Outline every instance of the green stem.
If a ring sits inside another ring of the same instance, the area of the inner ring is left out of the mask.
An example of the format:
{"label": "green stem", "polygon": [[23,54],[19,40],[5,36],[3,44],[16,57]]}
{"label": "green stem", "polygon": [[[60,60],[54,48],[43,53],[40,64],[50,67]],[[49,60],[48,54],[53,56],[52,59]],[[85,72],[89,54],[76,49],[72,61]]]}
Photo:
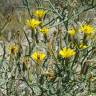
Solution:
{"label": "green stem", "polygon": [[25,31],[23,31],[27,40],[29,47],[29,55],[31,52],[31,45],[30,40],[29,40],[27,35]]}

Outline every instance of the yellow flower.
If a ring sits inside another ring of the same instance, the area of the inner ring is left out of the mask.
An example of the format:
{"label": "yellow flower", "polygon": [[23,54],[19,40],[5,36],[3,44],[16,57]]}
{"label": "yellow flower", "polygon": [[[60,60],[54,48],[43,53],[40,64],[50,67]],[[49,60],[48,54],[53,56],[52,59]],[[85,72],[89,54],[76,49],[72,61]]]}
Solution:
{"label": "yellow flower", "polygon": [[94,32],[94,30],[93,26],[86,24],[85,24],[81,26],[80,29],[83,33],[84,31],[84,34],[89,35]]}
{"label": "yellow flower", "polygon": [[41,22],[38,20],[34,19],[30,19],[26,21],[26,25],[32,28],[35,28],[40,25]]}
{"label": "yellow flower", "polygon": [[61,50],[60,49],[59,55],[61,55],[61,57],[66,58],[68,58],[75,55],[76,53],[73,49],[67,48],[66,47],[64,48]]}
{"label": "yellow flower", "polygon": [[46,11],[42,10],[36,10],[34,13],[35,16],[39,18],[45,17],[44,16],[46,13]]}
{"label": "yellow flower", "polygon": [[44,60],[44,59],[46,55],[44,53],[37,51],[33,53],[31,57],[33,58],[33,60],[39,63],[43,60]]}
{"label": "yellow flower", "polygon": [[47,34],[49,30],[48,28],[44,27],[43,28],[39,30],[41,32],[45,34]]}
{"label": "yellow flower", "polygon": [[9,45],[8,49],[10,50],[8,50],[10,54],[14,54],[14,56],[17,52],[18,54],[19,49],[18,45],[15,44]]}
{"label": "yellow flower", "polygon": [[89,46],[87,46],[82,43],[81,43],[79,47],[82,49],[84,49],[88,47]]}
{"label": "yellow flower", "polygon": [[70,28],[68,31],[68,32],[70,36],[74,36],[76,32],[77,31],[73,28]]}

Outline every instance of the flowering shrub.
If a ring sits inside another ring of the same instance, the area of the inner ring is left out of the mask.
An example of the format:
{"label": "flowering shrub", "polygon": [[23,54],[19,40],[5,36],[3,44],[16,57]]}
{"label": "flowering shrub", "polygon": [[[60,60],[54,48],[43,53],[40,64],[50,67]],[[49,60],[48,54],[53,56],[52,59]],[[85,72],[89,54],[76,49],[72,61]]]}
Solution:
{"label": "flowering shrub", "polygon": [[0,0],[6,5],[5,10],[2,6],[3,11],[0,12],[0,69],[0,96],[96,96],[96,86],[95,88],[96,80],[96,27],[96,19],[95,15],[96,11],[96,4],[95,0],[38,0],[16,0],[18,1],[13,0],[9,5],[3,1],[5,0]]}

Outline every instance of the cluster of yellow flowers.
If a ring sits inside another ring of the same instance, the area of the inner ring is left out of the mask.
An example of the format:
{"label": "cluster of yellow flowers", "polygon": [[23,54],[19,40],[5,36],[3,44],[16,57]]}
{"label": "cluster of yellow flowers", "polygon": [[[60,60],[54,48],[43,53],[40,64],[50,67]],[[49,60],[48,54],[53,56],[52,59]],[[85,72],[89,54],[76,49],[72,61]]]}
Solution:
{"label": "cluster of yellow flowers", "polygon": [[[63,58],[68,58],[75,55],[76,53],[73,49],[67,48],[66,47],[64,48],[61,50],[60,49],[59,55]],[[88,35],[94,32],[94,30],[93,26],[87,24],[83,24],[82,26],[81,24],[80,31],[82,32],[87,35]],[[38,52],[34,52],[31,57],[32,57],[34,61],[38,62],[42,61],[45,57],[46,55],[43,53],[36,51]],[[41,21],[34,19],[30,19],[26,21],[28,22],[26,23],[29,27],[34,28],[35,28],[41,24]],[[36,18],[40,18],[45,17],[43,16],[47,13],[43,10],[37,10],[34,12],[34,16],[38,17]],[[76,29],[72,27],[73,28],[68,29],[68,33],[70,36],[74,36],[76,33]],[[38,31],[44,33],[42,34],[47,34],[48,32],[48,28],[44,27],[42,28]],[[83,48],[87,48],[87,46],[83,44],[80,44],[80,48],[85,49]]]}
{"label": "cluster of yellow flowers", "polygon": [[[69,48],[65,48],[67,47],[63,48],[63,49],[59,51],[59,55],[63,58],[69,58],[75,55],[76,53],[73,49]],[[46,55],[44,53],[40,52],[36,51],[38,52],[34,52],[31,57],[34,58],[32,59],[38,63],[42,61],[42,59],[43,61]]]}
{"label": "cluster of yellow flowers", "polygon": [[[63,48],[63,49],[59,51],[59,55],[63,58],[69,58],[75,55],[76,53],[73,49],[69,48],[65,48],[67,47]],[[34,61],[38,63],[42,61],[43,59],[44,61],[45,55],[46,57],[45,53],[39,52],[37,51],[33,53],[31,57],[32,57]]]}
{"label": "cluster of yellow flowers", "polygon": [[[80,27],[80,31],[84,33],[85,35],[89,35],[93,33],[94,31],[94,27],[88,24],[82,24]],[[76,33],[76,29],[72,28],[69,28],[68,33],[70,36],[74,36]]]}
{"label": "cluster of yellow flowers", "polygon": [[[65,48],[67,47],[63,48],[63,49],[59,51],[59,55],[63,58],[69,58],[75,55],[76,53],[73,49],[69,48]],[[46,57],[45,53],[37,51],[33,53],[31,57],[32,57],[35,62],[39,63],[44,60],[45,56]],[[18,47],[17,45],[13,44],[9,46],[9,50],[10,54],[16,54],[17,53],[19,48]],[[81,28],[83,32],[88,33],[88,34],[93,31],[93,28],[90,28],[88,24],[88,27],[87,25],[83,28],[82,26]],[[69,32],[70,35],[71,33],[72,37],[75,33],[75,30],[74,29],[70,29]],[[48,30],[49,29],[43,28],[39,30],[42,32],[45,32],[45,30],[47,34]],[[85,49],[83,48],[87,48],[87,46],[81,43],[80,46],[80,48]],[[35,24],[31,24],[31,26],[35,26],[37,24],[33,25]],[[36,20],[32,20],[32,22],[31,23],[35,21]],[[40,23],[38,22],[37,22],[38,24]],[[86,29],[89,28],[88,30]],[[28,22],[30,22],[29,20]],[[84,29],[85,29],[85,30],[84,31]],[[91,32],[89,32],[89,31],[90,31]]]}
{"label": "cluster of yellow flowers", "polygon": [[[39,26],[42,22],[41,23],[40,19],[43,18],[46,13],[46,11],[42,10],[37,10],[34,12],[34,16],[38,18],[39,19],[33,19],[35,18],[29,19],[27,20],[26,23],[27,26],[33,29]],[[42,34],[47,34],[48,32],[48,28],[44,27],[42,28],[38,31],[44,33]]]}
{"label": "cluster of yellow flowers", "polygon": [[[39,26],[42,22],[41,23],[40,19],[43,18],[46,13],[46,11],[42,10],[37,10],[34,12],[34,16],[38,18],[36,19],[33,18],[28,20],[27,19],[26,24],[27,26],[33,29]],[[65,47],[66,48],[64,48],[59,51],[59,55],[63,58],[69,58],[75,55],[76,53],[73,49]],[[38,51],[34,52],[31,56],[32,58],[35,62],[39,63],[44,60],[45,56],[46,57],[45,53]],[[83,24],[82,26],[81,24],[80,31],[83,32],[84,32],[84,34],[88,35],[94,32],[94,30],[93,26],[87,24]],[[10,53],[12,54],[16,54],[18,51],[18,46],[14,45],[11,45],[10,48]],[[70,36],[74,36],[76,33],[76,29],[73,27],[68,29],[68,33]],[[44,34],[47,34],[49,30],[48,29],[47,27],[42,27],[44,28],[39,27],[42,29],[39,29],[39,33],[40,32]],[[88,47],[82,43],[79,47],[83,49]]]}

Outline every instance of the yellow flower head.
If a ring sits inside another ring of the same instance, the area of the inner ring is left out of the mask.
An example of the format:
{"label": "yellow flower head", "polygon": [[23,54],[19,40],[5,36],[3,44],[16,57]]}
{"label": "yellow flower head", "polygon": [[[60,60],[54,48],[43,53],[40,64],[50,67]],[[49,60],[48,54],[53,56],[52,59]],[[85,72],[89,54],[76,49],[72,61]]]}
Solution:
{"label": "yellow flower head", "polygon": [[10,50],[8,50],[10,54],[14,54],[14,56],[17,52],[18,54],[19,49],[18,45],[15,44],[9,45],[8,49]]}
{"label": "yellow flower head", "polygon": [[74,36],[76,32],[77,31],[73,28],[70,28],[68,31],[68,32],[70,36]]}
{"label": "yellow flower head", "polygon": [[89,35],[94,32],[94,30],[93,26],[86,24],[85,24],[81,26],[80,29],[83,33],[84,31],[84,34]]}
{"label": "yellow flower head", "polygon": [[48,28],[44,27],[38,31],[42,32],[43,34],[47,34],[49,30]]}
{"label": "yellow flower head", "polygon": [[42,59],[43,61],[46,55],[44,53],[37,51],[33,53],[31,57],[33,58],[33,60],[39,63],[40,61],[41,63]]}
{"label": "yellow flower head", "polygon": [[30,19],[26,21],[26,25],[32,28],[35,28],[40,25],[41,22],[38,20],[34,19]]}
{"label": "yellow flower head", "polygon": [[83,44],[82,42],[79,47],[82,49],[84,49],[88,47],[88,46]]}
{"label": "yellow flower head", "polygon": [[59,55],[61,55],[61,57],[66,58],[68,58],[75,55],[76,53],[73,49],[67,48],[66,47],[64,48],[61,50],[60,49]]}
{"label": "yellow flower head", "polygon": [[46,13],[46,11],[42,10],[36,10],[34,13],[35,16],[39,18],[45,17],[44,16]]}

